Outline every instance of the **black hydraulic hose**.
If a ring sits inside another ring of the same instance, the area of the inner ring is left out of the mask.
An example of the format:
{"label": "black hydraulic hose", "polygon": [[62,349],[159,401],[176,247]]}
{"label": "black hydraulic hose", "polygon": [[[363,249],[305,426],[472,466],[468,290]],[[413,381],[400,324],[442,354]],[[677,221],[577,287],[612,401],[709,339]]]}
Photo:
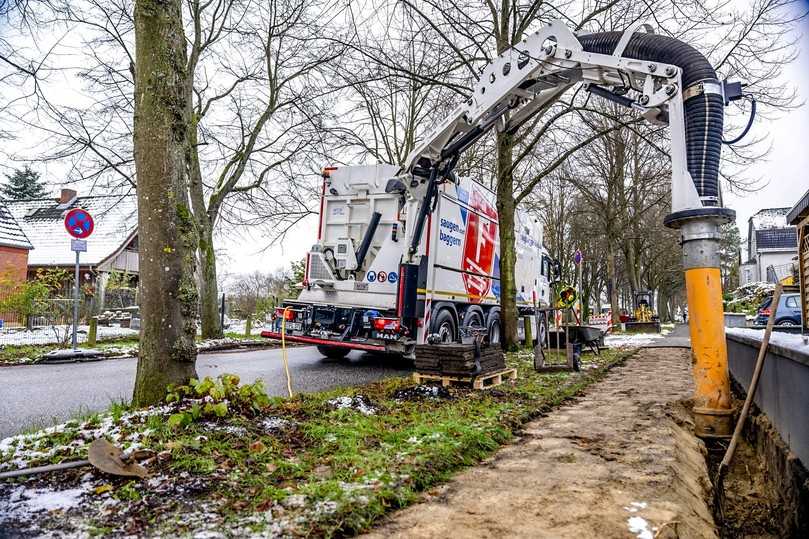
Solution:
{"label": "black hydraulic hose", "polygon": [[741,141],[747,135],[753,124],[756,115],[757,103],[756,99],[754,97],[750,97],[751,103],[751,110],[749,119],[747,124],[741,134],[731,140],[727,141],[723,140],[722,142],[727,145],[732,145],[737,143]]}
{"label": "black hydraulic hose", "polygon": [[[684,103],[687,166],[699,195],[710,199],[705,201],[704,205],[717,205],[719,198],[719,164],[721,152],[724,110],[724,99],[719,93],[696,91]],[[722,87],[710,62],[696,49],[672,37],[653,34],[634,33],[623,53],[624,57],[653,62],[659,62],[678,66],[682,71],[683,93],[701,83]],[[623,32],[605,32],[578,36],[585,51],[600,54],[612,54],[622,37]]]}
{"label": "black hydraulic hose", "polygon": [[632,108],[635,104],[633,100],[629,98],[610,91],[603,87],[593,84],[592,84],[587,87],[587,91],[595,95],[616,103],[627,108]]}
{"label": "black hydraulic hose", "polygon": [[430,172],[426,193],[419,209],[409,249],[409,253],[411,256],[415,254],[418,248],[427,218],[428,213],[431,211],[432,201],[437,191],[437,168],[433,167]]}
{"label": "black hydraulic hose", "polygon": [[356,252],[357,269],[361,268],[370,247],[371,242],[379,224],[382,215],[378,212],[374,212],[359,247]]}

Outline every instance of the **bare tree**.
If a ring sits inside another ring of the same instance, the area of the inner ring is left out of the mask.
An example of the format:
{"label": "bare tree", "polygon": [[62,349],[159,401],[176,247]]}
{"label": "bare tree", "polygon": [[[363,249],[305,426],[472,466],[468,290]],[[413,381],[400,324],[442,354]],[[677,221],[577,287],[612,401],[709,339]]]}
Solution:
{"label": "bare tree", "polygon": [[[194,120],[189,129],[191,164],[191,200],[200,235],[199,251],[202,334],[204,338],[219,336],[223,330],[219,326],[216,263],[213,241],[214,228],[230,197],[231,209],[251,209],[252,197],[239,197],[239,193],[268,194],[267,182],[280,179],[279,194],[293,192],[294,175],[282,173],[306,149],[319,146],[321,139],[322,112],[317,101],[330,93],[324,79],[318,77],[318,68],[335,59],[341,53],[320,38],[323,31],[320,18],[330,5],[303,0],[286,1],[248,5],[240,17],[229,48],[219,54],[232,54],[238,51],[241,61],[228,69],[232,74],[233,84],[205,98],[210,82],[187,86],[188,103],[194,107],[188,112]],[[198,72],[198,63],[208,47],[220,36],[229,21],[227,16],[211,15],[216,21],[204,28],[202,17],[212,4],[191,0],[191,11],[194,30],[189,58],[189,72]],[[231,103],[225,122],[218,131],[199,129],[214,102],[225,99]],[[210,140],[218,154],[211,160],[217,165],[211,182],[206,184],[200,157],[200,134]],[[215,9],[231,10],[234,3],[221,0]],[[309,214],[303,202],[293,198],[298,204],[296,213]],[[241,84],[252,80],[259,84]],[[197,94],[196,103],[191,94]]]}
{"label": "bare tree", "polygon": [[[314,177],[308,156],[323,154],[325,118],[329,116],[334,89],[321,74],[321,67],[340,55],[341,49],[323,39],[324,30],[343,9],[328,0],[309,2],[298,0],[258,3],[247,0],[183,0],[187,54],[184,100],[190,120],[187,135],[190,172],[189,197],[199,236],[198,271],[203,337],[220,336],[214,238],[219,222],[234,226],[267,226],[270,239],[279,239],[288,228],[312,212],[309,207],[315,191],[309,187]],[[132,90],[134,70],[132,0],[84,0],[53,4],[51,27],[80,27],[84,55],[78,67],[64,67],[84,81],[88,101],[79,105],[63,102],[43,90],[25,113],[16,120],[48,135],[44,159],[71,163],[71,179],[108,191],[136,189],[132,143]]]}
{"label": "bare tree", "polygon": [[154,404],[163,400],[167,385],[185,383],[196,374],[196,318],[198,302],[195,274],[195,254],[198,240],[188,198],[187,126],[190,120],[186,103],[187,61],[180,0],[136,0],[135,12],[136,59],[134,142],[138,182],[140,273],[140,306],[142,321],[139,357],[133,397],[135,407]]}
{"label": "bare tree", "polygon": [[[748,81],[770,109],[786,109],[794,103],[794,94],[775,79],[783,65],[793,58],[795,36],[792,27],[795,17],[786,10],[798,3],[792,0],[756,0],[747,11],[735,10],[735,3],[725,0],[686,3],[665,1],[640,3],[617,0],[580,3],[503,1],[498,4],[491,2],[430,0],[419,4],[405,0],[401,3],[410,15],[438,31],[444,43],[453,51],[458,68],[474,81],[481,63],[517,44],[532,27],[552,18],[563,18],[573,29],[599,31],[622,29],[639,19],[650,19],[665,33],[685,40],[707,51],[709,58],[718,60],[720,72]],[[504,340],[508,346],[516,339],[513,268],[513,217],[516,206],[527,198],[538,184],[576,152],[619,128],[610,124],[600,131],[582,133],[578,139],[558,135],[558,130],[567,131],[578,110],[590,108],[574,96],[541,112],[523,128],[515,132],[496,133],[496,182],[501,245],[501,304],[503,308]],[[735,149],[736,164],[760,153],[762,146],[754,140],[744,148]],[[615,277],[615,252],[611,250],[607,263]],[[718,40],[715,30],[720,26],[727,31]],[[612,248],[619,249],[618,238],[613,238]],[[542,147],[541,136],[552,145]],[[622,170],[626,163],[620,162],[614,168]],[[750,185],[736,180],[734,186]]]}

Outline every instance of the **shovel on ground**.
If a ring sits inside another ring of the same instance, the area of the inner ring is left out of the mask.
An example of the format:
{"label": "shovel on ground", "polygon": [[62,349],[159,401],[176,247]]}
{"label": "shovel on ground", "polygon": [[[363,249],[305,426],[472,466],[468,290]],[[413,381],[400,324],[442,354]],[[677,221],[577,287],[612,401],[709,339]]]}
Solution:
{"label": "shovel on ground", "polygon": [[89,464],[102,471],[111,475],[144,478],[148,475],[147,470],[132,459],[124,459],[122,450],[105,439],[95,439],[88,448],[88,460],[69,461],[56,464],[0,472],[0,479],[4,479],[22,476],[39,474],[85,466]]}
{"label": "shovel on ground", "polygon": [[112,475],[145,478],[148,474],[147,470],[142,466],[133,460],[125,461],[122,450],[105,439],[100,438],[93,441],[90,445],[88,451],[88,455],[89,463],[99,470]]}

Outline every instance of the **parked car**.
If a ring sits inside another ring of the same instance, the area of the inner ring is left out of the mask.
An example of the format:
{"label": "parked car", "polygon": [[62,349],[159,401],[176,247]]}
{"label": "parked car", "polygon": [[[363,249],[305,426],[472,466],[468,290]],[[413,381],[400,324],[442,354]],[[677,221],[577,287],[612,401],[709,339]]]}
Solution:
{"label": "parked car", "polygon": [[[789,293],[791,294],[782,294],[776,311],[775,324],[782,326],[797,326],[801,325],[801,311],[800,298],[799,294]],[[756,325],[766,325],[771,314],[772,302],[772,297],[768,297],[759,307],[755,321]]]}

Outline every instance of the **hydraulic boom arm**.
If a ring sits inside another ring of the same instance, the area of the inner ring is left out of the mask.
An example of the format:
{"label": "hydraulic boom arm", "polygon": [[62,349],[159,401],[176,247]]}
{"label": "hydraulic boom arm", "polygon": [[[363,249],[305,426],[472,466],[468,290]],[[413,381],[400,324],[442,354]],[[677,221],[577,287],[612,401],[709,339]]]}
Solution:
{"label": "hydraulic boom arm", "polygon": [[440,183],[452,178],[452,170],[460,154],[493,127],[503,132],[515,131],[535,114],[549,106],[574,85],[582,82],[590,93],[631,108],[651,122],[669,125],[671,138],[672,212],[664,221],[667,226],[681,230],[695,364],[694,373],[697,390],[694,410],[698,434],[722,437],[730,432],[730,400],[719,272],[719,225],[736,217],[733,211],[722,207],[718,176],[722,140],[723,110],[729,101],[741,98],[741,85],[721,83],[706,57],[688,45],[668,36],[654,35],[650,26],[639,23],[622,33],[610,32],[575,36],[561,21],[554,21],[499,56],[484,69],[469,98],[457,108],[416,146],[405,162],[403,179],[412,200],[419,201],[418,215],[410,239],[407,262],[415,262],[425,221],[434,205]]}

